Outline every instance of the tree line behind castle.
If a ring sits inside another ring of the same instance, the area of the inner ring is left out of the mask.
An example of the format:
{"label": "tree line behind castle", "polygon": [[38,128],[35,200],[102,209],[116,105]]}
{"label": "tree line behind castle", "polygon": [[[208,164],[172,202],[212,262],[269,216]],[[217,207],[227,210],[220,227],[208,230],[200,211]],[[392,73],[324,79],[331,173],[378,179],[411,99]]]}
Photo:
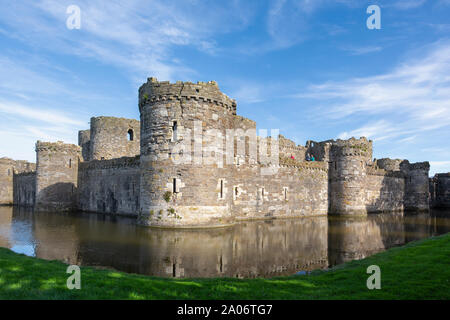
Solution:
{"label": "tree line behind castle", "polygon": [[[0,158],[0,204],[32,206],[37,210],[48,211],[78,210],[114,214],[135,215],[141,225],[174,227],[229,225],[241,220],[265,218],[306,216],[336,214],[363,214],[378,212],[413,210],[426,211],[432,206],[450,208],[450,174],[439,174],[429,180],[429,162],[411,163],[407,160],[391,159],[372,159],[372,141],[365,138],[316,142],[308,140],[304,147],[280,135],[277,140],[279,153],[276,163],[264,163],[259,155],[248,151],[259,148],[262,141],[270,146],[274,140],[270,138],[247,139],[244,135],[235,137],[232,160],[219,165],[214,159],[225,157],[224,144],[218,142],[217,133],[232,129],[236,132],[247,132],[256,128],[256,122],[238,115],[236,101],[221,93],[216,82],[160,82],[151,77],[139,89],[140,120],[108,117],[91,118],[90,129],[79,132],[79,145],[37,141],[36,146],[36,164]],[[180,149],[180,145],[196,147],[195,132],[202,135],[201,147],[203,152],[194,156],[191,162],[176,161],[193,150]],[[242,153],[238,152],[238,141],[244,142],[245,147]],[[273,174],[263,173],[272,168]]]}

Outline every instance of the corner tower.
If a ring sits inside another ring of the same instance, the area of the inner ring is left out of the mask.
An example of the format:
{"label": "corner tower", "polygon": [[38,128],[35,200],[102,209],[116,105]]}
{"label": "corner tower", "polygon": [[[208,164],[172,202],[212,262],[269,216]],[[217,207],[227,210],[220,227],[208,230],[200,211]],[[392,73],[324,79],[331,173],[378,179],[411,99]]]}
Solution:
{"label": "corner tower", "polygon": [[408,160],[404,160],[400,165],[400,170],[405,173],[405,197],[404,202],[405,210],[412,211],[428,211],[430,198],[429,187],[429,172],[430,166],[429,162],[408,163],[410,162]]}
{"label": "corner tower", "polygon": [[[220,91],[216,81],[195,83],[179,81],[175,83],[160,82],[155,78],[150,78],[139,88],[139,104],[141,124],[140,189],[140,205],[139,222],[144,225],[155,226],[208,226],[229,224],[232,220],[230,206],[231,192],[226,193],[227,183],[231,174],[227,167],[219,165],[211,158],[223,156],[223,147],[214,139],[228,128],[233,128],[236,112],[236,103]],[[211,150],[205,153],[205,149]]]}
{"label": "corner tower", "polygon": [[366,164],[371,161],[372,155],[372,141],[362,137],[359,139],[355,139],[331,141],[330,164],[329,172],[330,176],[330,184],[329,188],[330,192],[330,214],[366,214],[367,210],[365,200]]}
{"label": "corner tower", "polygon": [[36,146],[37,167],[36,170],[36,197],[35,206],[37,210],[48,210],[52,211],[57,210],[66,211],[75,209],[77,204],[77,192],[78,168],[81,151],[78,146],[61,142],[54,143],[37,141]]}

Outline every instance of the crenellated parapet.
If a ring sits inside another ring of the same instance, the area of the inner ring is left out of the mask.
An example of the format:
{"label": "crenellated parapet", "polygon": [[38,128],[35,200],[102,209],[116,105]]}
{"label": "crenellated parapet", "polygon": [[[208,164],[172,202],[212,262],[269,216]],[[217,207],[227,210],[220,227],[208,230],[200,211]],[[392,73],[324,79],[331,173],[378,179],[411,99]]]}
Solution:
{"label": "crenellated parapet", "polygon": [[46,152],[51,153],[53,152],[58,153],[62,152],[79,154],[81,150],[79,146],[72,144],[67,144],[61,141],[55,142],[47,142],[37,141],[35,148],[36,153],[37,152]]}
{"label": "crenellated parapet", "polygon": [[204,82],[197,82],[197,83],[177,81],[176,83],[171,83],[168,81],[159,81],[155,78],[148,78],[147,83],[143,84],[139,89],[139,103],[140,109],[144,103],[153,103],[161,101],[182,100],[190,100],[207,102],[222,106],[232,114],[236,114],[236,101],[230,98],[219,90],[218,83],[214,81]]}
{"label": "crenellated parapet", "polygon": [[124,157],[107,160],[95,160],[88,162],[80,163],[80,170],[86,170],[109,169],[115,169],[135,167],[139,167],[140,163],[140,155],[135,157]]}
{"label": "crenellated parapet", "polygon": [[402,164],[406,160],[402,159],[397,159],[383,158],[381,159],[376,159],[374,162],[374,166],[378,168],[383,169],[390,171],[400,171],[400,168]]}
{"label": "crenellated parapet", "polygon": [[368,140],[365,136],[358,139],[353,137],[347,140],[336,139],[338,140],[330,140],[326,142],[331,143],[331,161],[335,158],[342,157],[362,157],[368,159],[372,159],[372,140]]}

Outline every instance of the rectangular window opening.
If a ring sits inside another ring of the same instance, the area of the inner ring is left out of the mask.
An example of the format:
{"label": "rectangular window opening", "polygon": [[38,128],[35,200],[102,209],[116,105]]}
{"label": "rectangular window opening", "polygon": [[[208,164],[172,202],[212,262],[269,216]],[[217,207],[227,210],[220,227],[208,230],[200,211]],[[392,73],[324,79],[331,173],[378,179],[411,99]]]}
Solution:
{"label": "rectangular window opening", "polygon": [[177,131],[178,127],[177,129],[178,126],[176,121],[174,121],[172,127],[172,140],[173,142],[177,141]]}

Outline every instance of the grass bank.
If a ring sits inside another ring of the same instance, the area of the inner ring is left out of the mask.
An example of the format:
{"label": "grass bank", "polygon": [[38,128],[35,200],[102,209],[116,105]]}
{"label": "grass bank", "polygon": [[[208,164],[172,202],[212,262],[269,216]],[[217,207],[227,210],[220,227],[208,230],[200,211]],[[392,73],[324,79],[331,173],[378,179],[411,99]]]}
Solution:
{"label": "grass bank", "polygon": [[[317,271],[310,275],[283,277],[268,279],[253,279],[243,280],[226,278],[206,279],[167,279],[137,275],[85,267],[81,267],[81,290],[68,290],[66,286],[67,274],[67,265],[57,261],[49,261],[28,257],[14,253],[8,249],[0,248],[0,299],[450,299],[450,234],[411,243],[403,247],[394,248],[359,261],[354,261],[336,267],[327,272]],[[368,290],[366,286],[367,275],[366,270],[369,265],[378,265],[381,270],[381,290]]]}

